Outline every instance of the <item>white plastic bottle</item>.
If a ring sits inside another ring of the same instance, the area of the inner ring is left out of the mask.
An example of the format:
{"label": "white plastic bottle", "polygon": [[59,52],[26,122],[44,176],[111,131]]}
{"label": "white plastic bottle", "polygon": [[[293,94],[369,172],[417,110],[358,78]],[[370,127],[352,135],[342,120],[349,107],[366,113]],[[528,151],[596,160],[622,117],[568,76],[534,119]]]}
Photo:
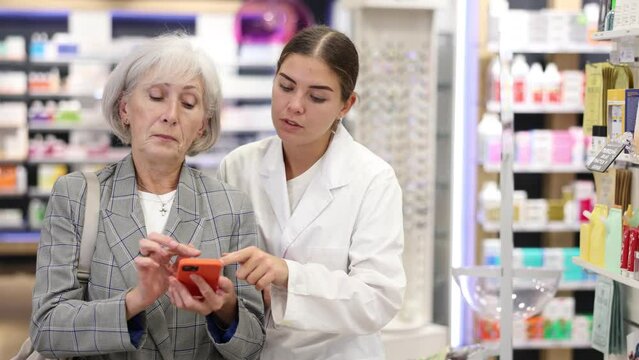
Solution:
{"label": "white plastic bottle", "polygon": [[498,165],[501,159],[501,138],[502,126],[499,120],[498,115],[490,112],[485,112],[482,118],[478,125],[479,141],[478,158],[480,162],[486,165],[491,164]]}
{"label": "white plastic bottle", "polygon": [[501,89],[500,74],[501,70],[499,57],[493,57],[489,65],[489,102],[496,103],[500,103],[500,93]]}
{"label": "white plastic bottle", "polygon": [[527,79],[530,68],[523,55],[516,55],[512,64],[511,69],[513,84],[513,100],[515,104],[522,104],[526,102],[526,97]]}
{"label": "white plastic bottle", "polygon": [[561,103],[561,76],[556,65],[556,64],[552,63],[548,63],[544,72],[544,100],[546,103],[553,104],[557,105]]}
{"label": "white plastic bottle", "polygon": [[480,213],[483,218],[485,222],[494,223],[499,222],[500,218],[501,200],[501,193],[496,182],[492,181],[488,181],[483,184],[482,189],[479,194],[480,206]]}
{"label": "white plastic bottle", "polygon": [[543,96],[544,92],[544,73],[541,64],[534,62],[531,67],[527,78],[528,82],[527,81],[528,86],[527,90],[528,94],[527,97],[532,104],[540,105],[543,104],[544,98]]}

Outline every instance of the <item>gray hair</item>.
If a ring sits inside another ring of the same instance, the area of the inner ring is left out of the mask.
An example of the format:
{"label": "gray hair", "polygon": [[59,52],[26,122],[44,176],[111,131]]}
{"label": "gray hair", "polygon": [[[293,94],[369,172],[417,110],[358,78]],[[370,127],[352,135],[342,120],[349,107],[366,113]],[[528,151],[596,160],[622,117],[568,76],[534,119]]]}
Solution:
{"label": "gray hair", "polygon": [[196,48],[185,34],[171,33],[154,38],[138,47],[120,61],[110,75],[103,91],[102,104],[102,112],[113,132],[124,144],[130,144],[131,140],[130,130],[121,122],[119,110],[120,101],[130,95],[142,77],[152,70],[164,78],[180,80],[199,78],[203,83],[203,104],[205,108],[206,128],[204,135],[200,138],[196,139],[186,153],[193,156],[212,147],[218,139],[220,132],[220,121],[222,102],[222,95],[216,70],[211,58],[200,49]]}

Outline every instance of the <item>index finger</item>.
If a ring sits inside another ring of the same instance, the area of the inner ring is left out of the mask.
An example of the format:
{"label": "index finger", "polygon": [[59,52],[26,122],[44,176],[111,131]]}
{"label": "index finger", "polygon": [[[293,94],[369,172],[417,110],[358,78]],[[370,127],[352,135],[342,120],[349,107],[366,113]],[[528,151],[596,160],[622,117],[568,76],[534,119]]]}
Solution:
{"label": "index finger", "polygon": [[187,257],[195,257],[200,255],[201,251],[191,246],[188,246],[177,241],[168,236],[153,232],[149,234],[147,238],[160,244],[167,247],[172,254],[175,255]]}
{"label": "index finger", "polygon": [[246,248],[233,252],[224,254],[219,260],[225,265],[240,263],[240,264],[246,262],[251,256],[254,251],[250,248]]}

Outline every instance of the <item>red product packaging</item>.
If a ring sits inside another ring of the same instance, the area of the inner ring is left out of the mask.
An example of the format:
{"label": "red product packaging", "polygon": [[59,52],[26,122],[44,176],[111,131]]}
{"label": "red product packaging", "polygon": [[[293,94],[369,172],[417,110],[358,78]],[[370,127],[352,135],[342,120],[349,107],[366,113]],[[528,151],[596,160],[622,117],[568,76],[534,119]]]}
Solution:
{"label": "red product packaging", "polygon": [[629,244],[630,234],[632,230],[636,230],[624,224],[623,229],[622,247],[621,252],[621,264],[620,268],[623,270],[627,270],[628,262],[628,256]]}
{"label": "red product packaging", "polygon": [[628,272],[635,272],[634,265],[634,257],[635,251],[639,250],[639,230],[636,228],[631,228],[630,231],[628,246],[626,260],[627,267],[626,268]]}

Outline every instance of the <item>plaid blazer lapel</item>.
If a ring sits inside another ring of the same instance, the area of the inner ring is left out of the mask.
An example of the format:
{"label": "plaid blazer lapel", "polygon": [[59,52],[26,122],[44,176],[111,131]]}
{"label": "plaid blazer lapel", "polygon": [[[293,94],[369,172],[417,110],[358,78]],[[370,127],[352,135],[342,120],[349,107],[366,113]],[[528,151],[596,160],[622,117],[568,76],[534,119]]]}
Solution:
{"label": "plaid blazer lapel", "polygon": [[[111,189],[111,197],[104,213],[105,235],[110,248],[122,274],[127,287],[131,288],[137,285],[137,271],[133,260],[139,253],[139,240],[147,236],[144,221],[144,217],[137,191],[137,187],[135,179],[135,172],[131,156],[130,155],[117,164]],[[173,359],[173,346],[169,336],[167,323],[164,309],[169,306],[167,297],[163,296],[146,310],[147,324],[147,331],[164,359]],[[172,217],[177,219],[177,215]]]}
{"label": "plaid blazer lapel", "polygon": [[201,202],[201,198],[206,198],[207,194],[198,194],[196,180],[188,167],[183,166],[181,172],[175,200],[172,207],[163,234],[170,236],[180,243],[189,244],[196,248],[200,248],[203,227],[201,226],[202,220],[199,215],[201,211],[201,204],[207,202]]}

